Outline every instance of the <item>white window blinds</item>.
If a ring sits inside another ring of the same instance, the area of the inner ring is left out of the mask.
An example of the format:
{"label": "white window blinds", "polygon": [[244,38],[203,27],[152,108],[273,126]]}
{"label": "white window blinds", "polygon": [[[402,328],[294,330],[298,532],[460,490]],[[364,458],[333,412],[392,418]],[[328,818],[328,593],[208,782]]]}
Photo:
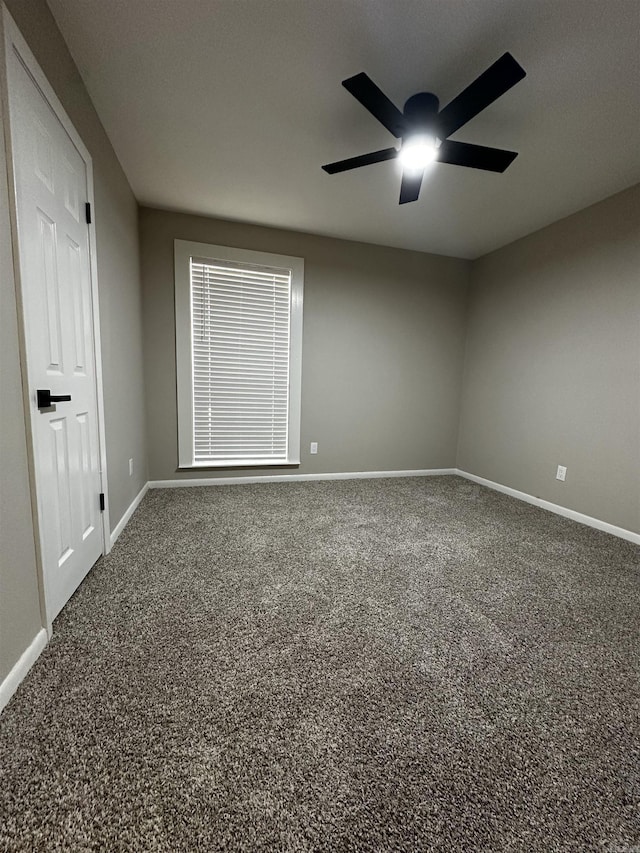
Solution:
{"label": "white window blinds", "polygon": [[291,271],[230,261],[191,258],[190,269],[191,295],[193,406],[193,458],[195,463],[232,464],[287,461],[289,409],[290,326],[291,322]]}

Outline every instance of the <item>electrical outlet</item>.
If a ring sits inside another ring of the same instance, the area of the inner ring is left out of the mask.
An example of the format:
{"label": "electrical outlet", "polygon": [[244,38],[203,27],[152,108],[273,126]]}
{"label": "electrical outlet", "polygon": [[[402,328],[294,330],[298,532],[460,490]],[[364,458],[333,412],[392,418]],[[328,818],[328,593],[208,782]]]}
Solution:
{"label": "electrical outlet", "polygon": [[567,470],[566,466],[558,465],[557,470],[556,479],[565,482]]}
{"label": "electrical outlet", "polygon": [[311,442],[310,445],[310,454],[317,454],[318,452],[318,442]]}
{"label": "electrical outlet", "polygon": [[134,462],[133,458],[129,458],[129,476],[133,476],[134,468]]}

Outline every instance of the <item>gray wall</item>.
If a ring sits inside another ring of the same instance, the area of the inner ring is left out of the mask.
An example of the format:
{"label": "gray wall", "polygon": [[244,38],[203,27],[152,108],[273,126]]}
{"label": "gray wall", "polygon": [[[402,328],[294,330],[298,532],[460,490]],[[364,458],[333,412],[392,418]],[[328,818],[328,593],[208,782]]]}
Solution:
{"label": "gray wall", "polygon": [[[93,157],[98,266],[111,522],[113,528],[147,479],[142,359],[137,204],[45,0],[6,0],[6,5]],[[0,468],[3,472],[0,583],[0,680],[6,675],[40,626],[34,558],[33,529],[27,502],[28,487],[23,410],[19,400],[20,368],[17,351],[14,283],[10,265],[6,225],[8,200],[5,187],[0,185],[0,225],[2,229],[2,336],[0,340],[0,361],[2,365],[2,394],[6,387],[12,405],[3,400]],[[137,466],[134,477],[128,477],[128,459],[133,457]]]}
{"label": "gray wall", "polygon": [[[140,212],[141,255],[144,302],[145,379],[147,398],[150,480],[282,473],[284,469],[240,470],[177,472],[176,372],[175,367],[173,242],[175,238],[304,257],[305,263],[301,448],[301,465],[293,470],[300,473],[419,469],[455,466],[455,459],[464,341],[464,321],[469,265],[466,261],[144,208]],[[309,441],[319,441],[319,455],[309,455]]]}
{"label": "gray wall", "polygon": [[[458,456],[458,468],[636,532],[640,532],[640,186],[636,186],[473,262],[465,373]],[[554,479],[558,463],[569,467],[565,484]]]}

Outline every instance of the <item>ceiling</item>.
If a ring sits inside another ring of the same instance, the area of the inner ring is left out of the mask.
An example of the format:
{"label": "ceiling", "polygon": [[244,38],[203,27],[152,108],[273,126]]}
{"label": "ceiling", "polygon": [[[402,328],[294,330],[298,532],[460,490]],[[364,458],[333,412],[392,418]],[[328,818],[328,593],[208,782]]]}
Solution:
{"label": "ceiling", "polygon": [[[140,204],[473,259],[640,181],[640,4],[631,0],[133,0],[47,0]],[[399,107],[416,91],[434,91],[445,105],[507,49],[525,69],[528,76],[451,138],[518,151],[520,155],[503,175],[437,163],[427,175],[418,202],[399,206],[399,164],[389,161],[329,177],[320,165],[392,145],[397,142],[341,85],[342,80],[364,70]]]}

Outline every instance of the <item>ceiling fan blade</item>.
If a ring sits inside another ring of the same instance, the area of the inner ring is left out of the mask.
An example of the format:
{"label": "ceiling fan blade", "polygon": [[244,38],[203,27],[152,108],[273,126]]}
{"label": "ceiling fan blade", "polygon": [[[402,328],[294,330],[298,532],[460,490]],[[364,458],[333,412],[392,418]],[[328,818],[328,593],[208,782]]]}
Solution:
{"label": "ceiling fan blade", "polygon": [[445,139],[488,106],[526,76],[526,73],[514,58],[507,52],[484,72],[459,95],[440,111],[438,121],[441,139]]}
{"label": "ceiling fan blade", "polygon": [[406,125],[402,112],[398,109],[365,73],[361,73],[342,81],[342,85],[380,122],[395,136],[399,138],[403,136]]}
{"label": "ceiling fan blade", "polygon": [[504,172],[517,156],[517,152],[510,151],[450,140],[446,140],[441,144],[436,158],[439,162],[496,172]]}
{"label": "ceiling fan blade", "polygon": [[374,152],[339,161],[321,166],[326,173],[332,174],[392,159],[398,156],[398,150],[395,148],[388,148]]}
{"label": "ceiling fan blade", "polygon": [[415,201],[418,199],[424,172],[424,170],[418,171],[408,171],[404,170],[402,179],[399,204],[403,204]]}

